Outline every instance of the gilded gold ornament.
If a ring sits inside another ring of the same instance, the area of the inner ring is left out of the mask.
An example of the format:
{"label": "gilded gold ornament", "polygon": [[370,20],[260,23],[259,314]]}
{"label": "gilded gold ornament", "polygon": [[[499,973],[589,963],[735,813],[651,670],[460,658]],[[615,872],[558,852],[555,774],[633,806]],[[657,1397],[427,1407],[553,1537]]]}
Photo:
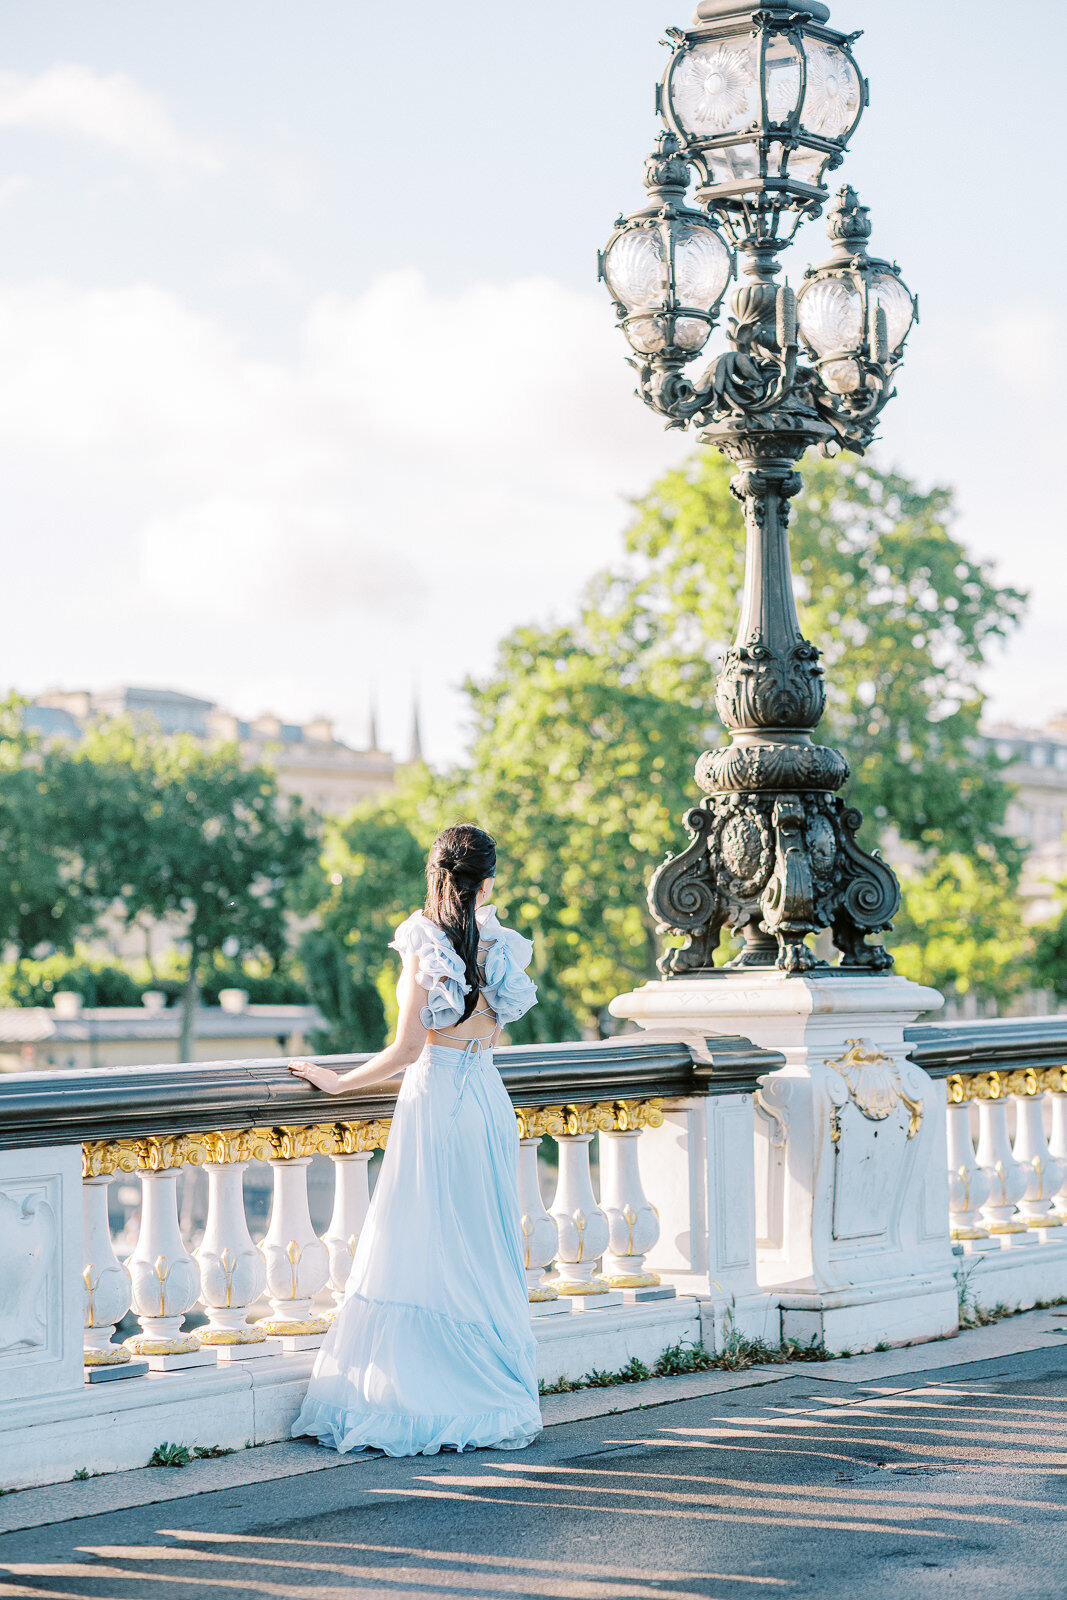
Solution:
{"label": "gilded gold ornament", "polygon": [[214,1165],[249,1162],[253,1157],[254,1133],[249,1129],[209,1131],[200,1135],[207,1161]]}
{"label": "gilded gold ornament", "polygon": [[197,1353],[201,1347],[193,1334],[183,1334],[170,1339],[155,1338],[142,1334],[132,1337],[124,1342],[127,1349],[136,1355],[144,1356]]}
{"label": "gilded gold ornament", "polygon": [[265,1335],[282,1337],[287,1336],[307,1336],[327,1333],[329,1326],[329,1320],[325,1315],[301,1321],[274,1317],[259,1319],[254,1326],[262,1330]]}
{"label": "gilded gold ornament", "polygon": [[256,1324],[247,1326],[243,1329],[215,1329],[208,1327],[195,1330],[194,1336],[200,1346],[224,1346],[254,1344],[265,1342],[267,1334]]}

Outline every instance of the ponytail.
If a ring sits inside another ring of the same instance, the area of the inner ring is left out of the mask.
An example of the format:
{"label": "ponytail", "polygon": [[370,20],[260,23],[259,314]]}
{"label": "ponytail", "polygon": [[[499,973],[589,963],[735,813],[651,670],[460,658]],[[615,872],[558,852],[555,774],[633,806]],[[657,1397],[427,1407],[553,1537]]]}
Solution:
{"label": "ponytail", "polygon": [[469,989],[460,1021],[467,1020],[477,1005],[479,981],[477,966],[479,932],[475,914],[479,889],[486,878],[496,876],[496,844],[488,833],[471,824],[459,824],[443,830],[434,842],[426,867],[427,895],[424,910],[425,916],[444,931],[463,963]]}

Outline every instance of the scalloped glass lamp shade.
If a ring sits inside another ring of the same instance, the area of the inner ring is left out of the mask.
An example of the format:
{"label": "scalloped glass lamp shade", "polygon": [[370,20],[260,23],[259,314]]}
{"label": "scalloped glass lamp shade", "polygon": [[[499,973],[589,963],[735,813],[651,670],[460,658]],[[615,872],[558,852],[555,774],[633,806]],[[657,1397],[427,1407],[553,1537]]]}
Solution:
{"label": "scalloped glass lamp shade", "polygon": [[659,229],[635,228],[619,235],[607,250],[604,266],[605,280],[613,297],[631,313],[663,305],[668,291],[667,255]]}
{"label": "scalloped glass lamp shade", "polygon": [[911,328],[915,315],[913,297],[899,278],[892,272],[879,272],[871,276],[868,292],[870,301],[880,307],[885,314],[888,349],[892,352],[899,350]]}
{"label": "scalloped glass lamp shade", "polygon": [[808,39],[804,47],[807,66],[806,81],[800,124],[805,131],[838,141],[851,133],[862,108],[862,87],[858,72],[843,51],[833,45]]}
{"label": "scalloped glass lamp shade", "polygon": [[788,205],[787,182],[819,189],[827,163],[838,157],[864,109],[864,84],[842,36],[820,27],[821,37],[812,37],[804,26],[781,32],[756,11],[753,26],[742,32],[723,32],[720,24],[710,38],[698,27],[678,45],[665,77],[661,102],[666,120],[676,132],[688,154],[704,169],[710,189],[727,188],[731,195],[771,191]]}
{"label": "scalloped glass lamp shade", "polygon": [[603,276],[610,292],[624,313],[623,327],[631,346],[642,355],[673,349],[695,355],[707,340],[718,304],[730,278],[732,263],[731,253],[715,230],[698,222],[675,219],[628,227],[617,234],[604,255]]}
{"label": "scalloped glass lamp shade", "polygon": [[798,328],[805,342],[820,356],[859,349],[865,332],[862,295],[849,280],[834,277],[815,281],[801,293],[797,305]]}
{"label": "scalloped glass lamp shade", "polygon": [[[840,275],[822,276],[818,272],[797,298],[797,323],[803,341],[819,357],[868,353],[880,360],[874,349],[875,337],[871,319],[876,308],[881,310],[885,319],[884,357],[896,360],[914,320],[913,297],[896,274],[881,264],[871,263]],[[820,370],[825,383],[837,392],[846,393],[859,386],[852,378],[855,362],[825,363]]]}

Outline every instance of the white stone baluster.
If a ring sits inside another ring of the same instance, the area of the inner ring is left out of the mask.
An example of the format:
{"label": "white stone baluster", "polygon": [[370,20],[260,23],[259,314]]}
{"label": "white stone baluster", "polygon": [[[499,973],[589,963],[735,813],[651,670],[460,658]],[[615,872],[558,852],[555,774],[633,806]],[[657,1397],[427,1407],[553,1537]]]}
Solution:
{"label": "white stone baluster", "polygon": [[324,1242],[328,1251],[330,1284],[335,1306],[329,1317],[331,1321],[343,1303],[346,1287],[358,1241],[370,1203],[369,1166],[373,1150],[369,1149],[332,1155],[335,1182],[333,1209]]}
{"label": "white stone baluster", "polygon": [[262,1246],[266,1264],[267,1287],[272,1313],[256,1325],[269,1335],[280,1337],[286,1351],[318,1348],[329,1326],[328,1318],[312,1313],[312,1298],[328,1283],[330,1270],[328,1251],[312,1227],[308,1202],[307,1171],[313,1151],[334,1152],[336,1134],[312,1128],[281,1128],[272,1130],[255,1145],[256,1154],[267,1157],[273,1172],[273,1191],[269,1227]]}
{"label": "white stone baluster", "polygon": [[612,1288],[624,1291],[628,1300],[672,1298],[676,1290],[661,1285],[658,1273],[645,1269],[645,1258],[660,1239],[659,1213],[644,1194],[639,1165],[639,1144],[642,1126],[649,1121],[654,1127],[662,1124],[662,1112],[636,1102],[623,1104],[616,1129],[601,1131],[599,1142],[602,1203],[609,1222],[610,1236],[604,1271]]}
{"label": "white stone baluster", "polygon": [[1051,1109],[1051,1128],[1049,1138],[1050,1153],[1062,1169],[1064,1177],[1054,1202],[1057,1215],[1067,1219],[1067,1067],[1058,1067],[1045,1070],[1041,1079],[1050,1093]]}
{"label": "white stone baluster", "polygon": [[592,1186],[589,1149],[595,1129],[612,1126],[612,1107],[591,1105],[567,1108],[567,1132],[558,1136],[559,1176],[552,1213],[558,1228],[559,1244],[557,1261],[559,1294],[575,1297],[575,1309],[606,1307],[622,1303],[622,1292],[612,1291],[604,1278],[597,1271],[597,1263],[611,1239],[607,1215],[598,1203]]}
{"label": "white stone baluster", "polygon": [[562,1132],[564,1125],[560,1108],[523,1110],[518,1113],[519,1150],[518,1163],[518,1191],[526,1275],[531,1315],[540,1316],[569,1312],[571,1308],[569,1298],[560,1298],[558,1285],[545,1274],[556,1258],[558,1247],[558,1230],[555,1218],[546,1210],[540,1188],[538,1162],[538,1150],[544,1132]]}
{"label": "white stone baluster", "polygon": [[195,1332],[199,1345],[214,1348],[219,1361],[225,1363],[281,1353],[281,1343],[269,1339],[263,1329],[247,1321],[250,1307],[262,1295],[266,1281],[266,1265],[249,1232],[245,1212],[243,1188],[245,1171],[252,1154],[253,1136],[249,1130],[229,1133],[208,1133],[201,1136],[207,1154],[208,1206],[204,1236],[194,1256],[200,1269],[202,1297],[209,1324]]}
{"label": "white stone baluster", "polygon": [[969,1090],[978,1105],[980,1133],[975,1159],[990,1175],[991,1191],[988,1201],[981,1208],[984,1224],[992,1235],[1005,1236],[1012,1245],[1033,1244],[1037,1240],[1019,1217],[1017,1206],[1027,1188],[1028,1174],[1015,1158],[1008,1129],[1004,1076],[997,1072],[983,1072],[968,1079]]}
{"label": "white stone baluster", "polygon": [[1063,1219],[1053,1208],[1052,1202],[1064,1179],[1064,1170],[1052,1155],[1045,1135],[1043,1115],[1044,1094],[1038,1075],[1032,1069],[1011,1072],[1008,1083],[1014,1093],[1017,1119],[1013,1153],[1027,1175],[1027,1185],[1019,1204],[1020,1214],[1030,1229],[1047,1229],[1062,1226]]}
{"label": "white stone baluster", "polygon": [[116,1327],[130,1308],[132,1289],[129,1270],[117,1259],[113,1248],[108,1212],[108,1192],[113,1173],[86,1176],[83,1181],[83,1280],[85,1287],[84,1356],[87,1380],[96,1382],[103,1378],[144,1375],[149,1369],[143,1360],[134,1361],[125,1345],[112,1343]]}
{"label": "white stone baluster", "polygon": [[948,1081],[947,1131],[949,1178],[949,1202],[952,1239],[964,1244],[969,1253],[976,1248],[988,1249],[994,1247],[988,1230],[982,1223],[981,1209],[989,1200],[991,1189],[991,1176],[976,1161],[970,1125],[971,1109],[966,1080],[956,1075]]}
{"label": "white stone baluster", "polygon": [[177,1182],[182,1164],[195,1152],[191,1141],[184,1136],[142,1139],[136,1143],[143,1204],[136,1247],[126,1263],[132,1282],[132,1306],[143,1331],[125,1342],[131,1353],[145,1357],[153,1370],[164,1371],[216,1363],[215,1351],[201,1347],[193,1333],[181,1330],[184,1315],[198,1304],[200,1296],[199,1267],[186,1248],[179,1229]]}

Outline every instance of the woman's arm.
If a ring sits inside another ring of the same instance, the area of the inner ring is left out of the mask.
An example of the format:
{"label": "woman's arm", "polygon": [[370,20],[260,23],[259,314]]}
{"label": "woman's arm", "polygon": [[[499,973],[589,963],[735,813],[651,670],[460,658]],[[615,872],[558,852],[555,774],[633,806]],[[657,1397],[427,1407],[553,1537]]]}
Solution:
{"label": "woman's arm", "polygon": [[418,1059],[425,1045],[427,1030],[421,1019],[421,1012],[428,999],[428,991],[416,982],[414,971],[414,957],[407,957],[398,988],[399,1015],[396,1034],[393,1042],[363,1065],[343,1074],[305,1060],[290,1061],[289,1070],[321,1090],[335,1094],[354,1088],[369,1087],[399,1074]]}

